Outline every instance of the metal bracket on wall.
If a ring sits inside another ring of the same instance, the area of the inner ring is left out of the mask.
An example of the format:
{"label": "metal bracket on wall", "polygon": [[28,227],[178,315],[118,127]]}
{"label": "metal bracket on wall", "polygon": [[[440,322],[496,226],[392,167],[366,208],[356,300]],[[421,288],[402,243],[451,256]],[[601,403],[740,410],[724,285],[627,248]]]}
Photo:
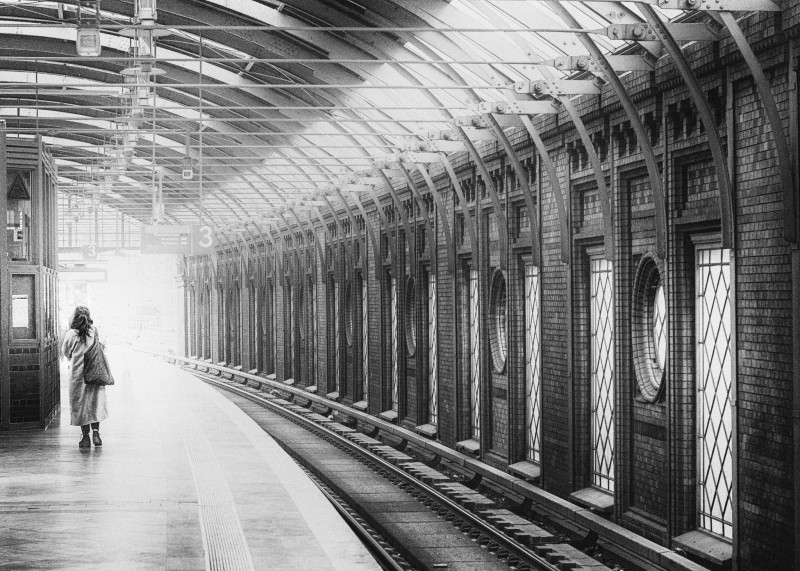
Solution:
{"label": "metal bracket on wall", "polygon": [[769,83],[757,58],[746,39],[734,16],[729,12],[722,11],[718,15],[729,31],[751,72],[764,107],[774,138],[778,157],[780,178],[783,192],[784,212],[784,236],[789,243],[796,243],[798,239],[795,215],[797,197],[793,177],[793,168],[789,143],[785,133],[781,117]]}
{"label": "metal bracket on wall", "polygon": [[[379,171],[389,192],[396,205],[399,214],[405,230],[405,238],[404,242],[408,251],[413,249],[407,246],[413,235],[406,211],[391,181],[386,174],[381,171]],[[413,277],[416,278],[416,264],[410,264]],[[409,263],[409,259],[405,259],[405,263]],[[400,276],[394,276],[399,279]],[[411,253],[415,256],[414,252]]]}
{"label": "metal bracket on wall", "polygon": [[432,254],[432,263],[435,267],[436,261],[435,249],[437,245],[435,231],[423,199],[421,192],[407,168],[401,163],[401,168],[408,185],[416,201],[422,215],[428,237],[428,241],[429,247],[433,249]]}
{"label": "metal bracket on wall", "polygon": [[[462,128],[457,128],[457,131],[467,147],[472,158],[485,181],[494,208],[494,212],[497,217],[498,228],[500,236],[500,243],[501,253],[499,267],[505,271],[508,261],[508,223],[505,210],[500,202],[498,194],[491,176],[482,158]],[[503,131],[490,114],[487,119],[493,127],[496,135],[503,145],[511,160],[515,163],[515,171],[518,161],[512,147]],[[476,196],[476,216],[481,211],[477,209],[479,202]]]}
{"label": "metal bracket on wall", "polygon": [[478,241],[476,225],[475,221],[469,211],[464,193],[459,180],[448,158],[442,153],[441,160],[457,194],[459,199],[459,206],[465,221],[470,238],[470,242],[473,254],[477,256],[478,250]]}
{"label": "metal bracket on wall", "polygon": [[593,169],[593,174],[597,185],[603,219],[604,246],[606,259],[614,261],[614,240],[611,201],[611,195],[602,168],[602,164],[589,134],[577,110],[569,98],[563,97],[561,102],[573,122],[586,150]]}
{"label": "metal bracket on wall", "polygon": [[417,164],[416,167],[422,176],[426,183],[436,204],[440,219],[442,223],[448,257],[448,268],[453,275],[455,274],[456,262],[455,238],[451,232],[449,223],[447,217],[447,211],[439,193],[430,175],[422,164]]}
{"label": "metal bracket on wall", "polygon": [[[617,96],[630,121],[642,151],[650,182],[653,193],[654,202],[656,240],[656,253],[661,259],[666,259],[667,249],[667,231],[666,198],[654,150],[636,107],[621,80],[613,69],[608,57],[604,55],[588,34],[578,34],[578,38],[590,54],[594,63],[599,69]],[[558,3],[553,2],[549,5],[568,25],[577,26],[578,22],[571,13]]]}
{"label": "metal bracket on wall", "polygon": [[[359,243],[362,254],[366,252],[366,245],[361,234],[358,230],[358,225],[346,200],[340,189],[336,187],[335,192],[342,203],[350,221],[352,234]],[[351,269],[355,267],[356,261],[354,254],[351,258]]]}
{"label": "metal bracket on wall", "polygon": [[641,4],[641,11],[673,60],[696,106],[707,135],[718,179],[722,242],[722,247],[731,249],[735,248],[734,214],[733,205],[733,188],[724,150],[714,117],[709,104],[703,95],[699,83],[692,70],[687,59],[675,40],[664,26],[661,20],[652,7],[647,4]]}

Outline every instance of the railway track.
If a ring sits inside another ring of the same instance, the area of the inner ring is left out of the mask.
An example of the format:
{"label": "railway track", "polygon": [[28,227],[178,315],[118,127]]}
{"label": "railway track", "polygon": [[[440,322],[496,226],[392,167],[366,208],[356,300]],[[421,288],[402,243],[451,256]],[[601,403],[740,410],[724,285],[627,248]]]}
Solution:
{"label": "railway track", "polygon": [[[445,477],[436,478],[438,486],[432,485],[411,473],[425,471],[428,481],[433,474],[409,458],[405,461],[404,455],[379,441],[321,416],[310,409],[271,394],[243,387],[232,380],[226,380],[204,372],[189,371],[205,382],[268,408],[273,412],[298,424],[359,460],[376,473],[417,498],[440,516],[450,522],[473,541],[507,563],[511,569],[556,571],[584,567],[571,560],[568,567],[557,565],[513,537],[516,528],[500,529],[477,513],[476,509],[490,504],[477,501],[478,494],[461,489],[466,487]],[[376,536],[375,531],[360,530],[358,534],[369,538],[369,543],[379,554],[381,563],[392,561],[399,566],[385,568],[403,569],[402,563],[383,547],[392,539]],[[462,503],[457,500],[463,498],[464,492],[473,497]],[[316,477],[324,482],[324,475],[317,473]],[[462,494],[446,494],[453,489]],[[603,569],[595,561],[594,570]],[[362,525],[350,520],[350,524],[356,526]],[[446,478],[449,484],[443,484]],[[568,557],[555,558],[564,560]],[[561,546],[565,549],[572,546]]]}
{"label": "railway track", "polygon": [[[631,533],[618,524],[529,483],[443,445],[354,408],[311,392],[310,387],[300,388],[237,367],[136,348],[135,350],[164,360],[195,374],[200,373],[236,398],[246,399],[250,408],[255,402],[262,408],[268,400],[277,414],[279,409],[294,413],[294,417],[307,417],[309,429],[326,439],[332,430],[345,440],[371,452],[387,464],[403,470],[405,477],[391,476],[401,487],[414,490],[407,477],[430,484],[434,497],[422,495],[431,506],[441,498],[469,509],[470,515],[467,519],[442,511],[440,517],[456,524],[465,535],[500,556],[511,567],[537,569],[591,569],[598,571],[612,567],[616,570],[651,569],[655,571],[703,571],[707,569],[673,550]],[[345,424],[358,425],[362,433],[325,418],[331,414],[339,416]],[[521,558],[516,548],[506,549],[505,544],[508,538],[523,546]],[[494,529],[491,534],[483,534],[478,530],[487,523]],[[506,536],[498,542],[493,539],[497,531]],[[325,416],[312,414],[314,408]],[[518,514],[535,518],[528,521]],[[530,552],[537,557],[526,560]],[[454,480],[466,480],[464,485]]]}

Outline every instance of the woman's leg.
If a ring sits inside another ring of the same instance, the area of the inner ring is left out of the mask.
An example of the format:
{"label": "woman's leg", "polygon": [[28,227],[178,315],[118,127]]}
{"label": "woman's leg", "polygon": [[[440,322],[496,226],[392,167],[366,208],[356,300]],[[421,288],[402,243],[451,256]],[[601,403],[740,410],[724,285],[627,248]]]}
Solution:
{"label": "woman's leg", "polygon": [[90,429],[90,425],[81,425],[82,434],[82,438],[79,443],[79,448],[88,448],[90,445],[89,433]]}
{"label": "woman's leg", "polygon": [[102,446],[102,441],[99,434],[99,422],[95,422],[90,424],[94,431],[92,435],[92,441],[95,446]]}

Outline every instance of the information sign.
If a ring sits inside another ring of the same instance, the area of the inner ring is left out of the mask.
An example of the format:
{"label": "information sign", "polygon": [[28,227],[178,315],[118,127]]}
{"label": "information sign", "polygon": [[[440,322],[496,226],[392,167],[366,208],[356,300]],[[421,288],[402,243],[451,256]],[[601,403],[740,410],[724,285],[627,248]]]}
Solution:
{"label": "information sign", "polygon": [[210,253],[214,248],[214,234],[212,228],[206,225],[142,225],[141,250],[142,254],[181,254],[188,255]]}
{"label": "information sign", "polygon": [[96,260],[98,255],[97,246],[93,245],[84,245],[82,248],[83,258],[86,260]]}

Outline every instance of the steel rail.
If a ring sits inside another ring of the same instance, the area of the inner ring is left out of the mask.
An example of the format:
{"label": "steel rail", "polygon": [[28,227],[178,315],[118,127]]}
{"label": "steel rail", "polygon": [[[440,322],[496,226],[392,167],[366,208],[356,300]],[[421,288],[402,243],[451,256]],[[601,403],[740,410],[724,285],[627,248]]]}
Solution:
{"label": "steel rail", "polygon": [[[301,466],[320,491],[328,500],[340,516],[356,534],[381,567],[386,571],[407,571],[408,568],[397,563],[396,559],[375,537],[376,532],[371,526],[367,528],[348,508],[352,509],[343,499],[329,489],[327,485],[311,471]],[[369,529],[373,529],[372,534]]]}

